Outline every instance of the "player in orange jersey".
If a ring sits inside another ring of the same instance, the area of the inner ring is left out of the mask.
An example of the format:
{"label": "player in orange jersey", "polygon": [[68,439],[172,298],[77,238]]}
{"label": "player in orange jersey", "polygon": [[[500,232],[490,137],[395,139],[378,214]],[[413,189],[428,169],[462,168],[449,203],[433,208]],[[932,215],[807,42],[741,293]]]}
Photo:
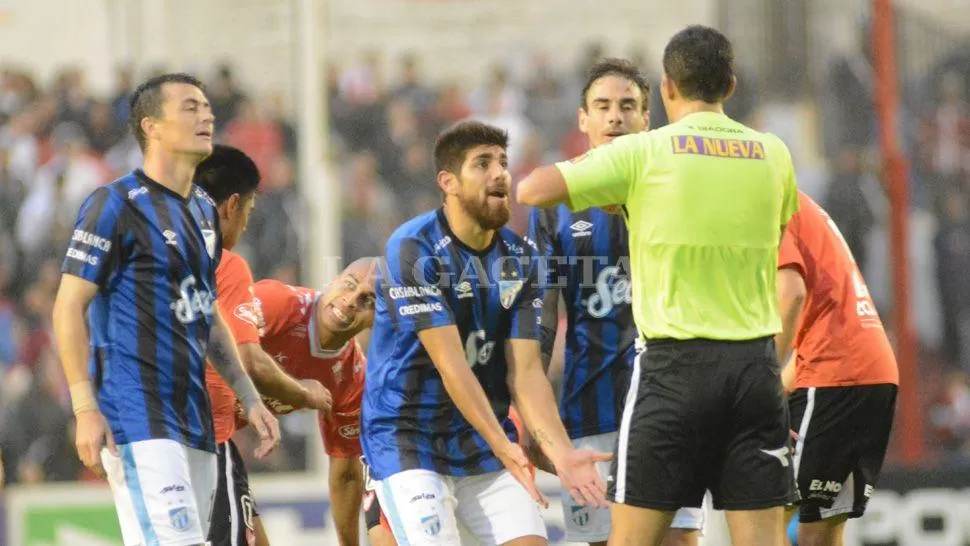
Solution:
{"label": "player in orange jersey", "polygon": [[[244,366],[261,393],[275,396],[295,406],[328,410],[331,404],[331,394],[317,381],[297,381],[283,372],[273,359],[261,349],[257,328],[258,317],[253,299],[253,278],[243,257],[230,252],[246,228],[259,182],[259,173],[253,161],[242,152],[232,147],[216,145],[212,154],[196,168],[193,182],[206,191],[217,204],[220,216],[220,229],[224,251],[216,272],[219,310],[232,331]],[[268,546],[269,542],[262,527],[249,485],[246,469],[238,451],[231,438],[236,430],[238,403],[233,392],[210,365],[207,369],[206,382],[210,397],[217,445],[218,483],[212,509],[212,521],[208,538],[212,546]]]}
{"label": "player in orange jersey", "polygon": [[786,390],[793,391],[789,398],[793,431],[797,432],[794,466],[801,497],[798,545],[841,545],[846,519],[861,517],[876,485],[891,433],[898,385],[898,370],[895,357],[859,269],[837,226],[821,207],[799,191],[800,206],[784,233],[779,255],[778,295],[784,330],[776,339],[780,362],[787,362],[782,374]]}

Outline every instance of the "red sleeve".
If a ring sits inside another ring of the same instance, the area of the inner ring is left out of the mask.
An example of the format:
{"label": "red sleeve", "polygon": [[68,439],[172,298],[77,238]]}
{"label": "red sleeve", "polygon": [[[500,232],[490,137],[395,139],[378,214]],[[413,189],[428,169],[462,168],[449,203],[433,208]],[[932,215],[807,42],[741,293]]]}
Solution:
{"label": "red sleeve", "polygon": [[297,287],[292,287],[276,280],[267,279],[260,281],[254,285],[256,304],[261,319],[260,330],[261,337],[266,338],[274,336],[301,321],[305,313],[313,303],[314,291]]}
{"label": "red sleeve", "polygon": [[239,256],[226,250],[216,272],[217,291],[219,295],[217,300],[221,314],[232,332],[237,344],[250,343],[259,343],[259,334],[258,330],[259,318],[257,309],[254,303],[253,288],[253,279],[247,263]]}
{"label": "red sleeve", "polygon": [[325,450],[328,455],[342,458],[355,457],[362,454],[360,443],[360,426],[361,404],[366,366],[366,358],[358,345],[353,340],[352,380],[344,383],[332,391],[334,402],[333,410],[325,417],[320,418],[320,428],[325,444]]}
{"label": "red sleeve", "polygon": [[799,224],[798,219],[799,214],[797,212],[785,231],[779,250],[778,269],[789,268],[796,269],[804,279],[806,275],[806,268],[803,257],[796,243],[796,239],[798,235]]}

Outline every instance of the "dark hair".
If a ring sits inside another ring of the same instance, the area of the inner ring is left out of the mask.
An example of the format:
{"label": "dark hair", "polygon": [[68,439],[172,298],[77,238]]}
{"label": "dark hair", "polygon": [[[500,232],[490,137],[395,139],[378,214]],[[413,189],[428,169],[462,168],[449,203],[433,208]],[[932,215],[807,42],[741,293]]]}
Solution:
{"label": "dark hair", "polygon": [[482,145],[495,145],[504,148],[508,148],[508,136],[507,132],[494,126],[476,121],[462,121],[448,128],[439,134],[436,140],[434,148],[434,157],[436,173],[444,170],[455,174],[459,174],[467,152],[474,147]]}
{"label": "dark hair", "polygon": [[142,151],[146,149],[147,139],[140,122],[146,117],[161,117],[164,97],[162,91],[163,85],[167,83],[182,83],[195,86],[204,92],[205,88],[201,81],[191,75],[183,73],[168,73],[153,77],[138,86],[132,95],[129,102],[130,112],[129,120],[135,137]]}
{"label": "dark hair", "polygon": [[231,146],[218,144],[213,146],[213,152],[196,167],[193,182],[204,190],[219,205],[228,200],[231,195],[238,194],[243,197],[255,192],[260,184],[260,175],[257,167],[253,160],[243,152]]}
{"label": "dark hair", "polygon": [[702,100],[708,103],[715,103],[723,101],[730,91],[734,74],[734,54],[732,45],[728,38],[715,29],[698,25],[692,25],[674,35],[666,46],[663,58],[663,67],[666,74],[675,84],[684,98],[690,100]]}
{"label": "dark hair", "polygon": [[605,58],[594,64],[589,71],[586,82],[582,90],[581,99],[581,106],[585,111],[587,107],[587,95],[593,84],[600,79],[607,76],[617,76],[628,80],[634,83],[639,87],[643,100],[643,108],[645,112],[648,108],[649,98],[651,87],[637,67],[631,62],[625,59],[615,58]]}

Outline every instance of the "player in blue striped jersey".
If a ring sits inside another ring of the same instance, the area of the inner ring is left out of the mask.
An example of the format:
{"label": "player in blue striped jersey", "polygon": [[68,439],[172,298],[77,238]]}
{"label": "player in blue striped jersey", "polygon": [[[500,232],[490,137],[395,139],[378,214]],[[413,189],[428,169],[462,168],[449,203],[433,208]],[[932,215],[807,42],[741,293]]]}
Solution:
{"label": "player in blue striped jersey", "polygon": [[545,502],[531,478],[528,460],[516,441],[516,431],[507,414],[512,401],[546,455],[554,462],[562,482],[578,502],[600,505],[602,482],[594,463],[610,456],[573,448],[557,415],[553,395],[542,368],[538,339],[539,299],[535,256],[521,238],[503,226],[509,219],[510,176],[507,170],[507,135],[501,130],[478,122],[463,122],[439,135],[435,148],[437,183],[445,196],[443,208],[414,218],[397,229],[387,243],[386,260],[378,279],[376,316],[371,338],[362,408],[362,445],[374,479],[381,480],[376,492],[399,544],[457,544],[459,520],[482,544],[546,544],[546,533],[537,502]]}
{"label": "player in blue striped jersey", "polygon": [[204,545],[216,477],[212,416],[205,384],[205,359],[207,355],[239,397],[263,439],[257,455],[266,455],[279,441],[278,425],[240,364],[234,340],[216,308],[215,270],[221,255],[217,208],[205,192],[192,184],[193,170],[212,150],[213,116],[200,82],[185,74],[166,74],[142,83],[131,98],[131,125],[144,154],[143,167],[92,193],[82,206],[62,268],[63,274],[55,304],[53,323],[77,421],[76,444],[83,464],[107,475],[114,496],[125,546]]}
{"label": "player in blue striped jersey", "polygon": [[[608,212],[595,208],[573,213],[563,204],[550,209],[531,209],[528,240],[546,260],[543,275],[542,354],[547,369],[551,359],[558,321],[558,305],[561,291],[567,322],[564,350],[564,374],[559,404],[561,418],[570,437],[577,446],[608,452],[615,448],[625,393],[628,389],[636,350],[637,331],[632,312],[628,233],[622,209]],[[603,145],[624,134],[648,130],[650,85],[634,65],[623,59],[603,59],[592,67],[583,90],[578,115],[579,129],[588,136],[591,148]],[[564,494],[563,509],[567,540],[605,546],[610,530],[610,509],[597,510],[569,502]],[[698,544],[698,529],[703,526],[703,510],[683,509],[677,513],[667,537],[666,546]],[[609,464],[602,464],[599,469],[605,480],[609,474]]]}

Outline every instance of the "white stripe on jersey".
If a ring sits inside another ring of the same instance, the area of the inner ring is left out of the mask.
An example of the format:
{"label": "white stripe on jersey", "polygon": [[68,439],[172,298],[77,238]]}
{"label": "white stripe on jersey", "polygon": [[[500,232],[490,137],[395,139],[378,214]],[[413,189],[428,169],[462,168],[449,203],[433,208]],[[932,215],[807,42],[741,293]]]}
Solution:
{"label": "white stripe on jersey", "polygon": [[233,476],[233,460],[231,447],[228,440],[222,446],[224,450],[225,473],[227,496],[230,512],[230,534],[231,546],[239,546],[238,541],[239,527],[240,523],[236,503],[237,498]]}
{"label": "white stripe on jersey", "polygon": [[617,454],[617,471],[615,487],[615,502],[622,505],[625,501],[628,448],[630,429],[636,401],[641,368],[640,363],[647,351],[645,347],[635,358],[631,380],[626,397],[620,427]]}

